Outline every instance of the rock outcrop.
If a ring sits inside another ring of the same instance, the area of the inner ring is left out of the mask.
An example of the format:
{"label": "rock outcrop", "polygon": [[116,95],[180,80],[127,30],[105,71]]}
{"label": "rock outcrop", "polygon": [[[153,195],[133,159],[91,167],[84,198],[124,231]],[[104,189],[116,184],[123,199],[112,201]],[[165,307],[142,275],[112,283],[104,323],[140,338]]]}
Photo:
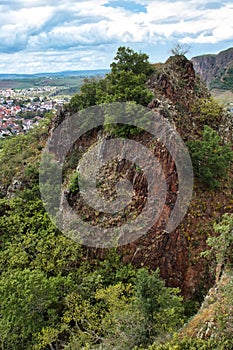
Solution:
{"label": "rock outcrop", "polygon": [[[223,214],[226,208],[233,207],[231,190],[226,186],[220,193],[203,191],[199,185],[195,186],[193,197],[186,215],[181,224],[172,233],[167,233],[165,228],[176,202],[179,186],[176,166],[171,156],[164,146],[148,133],[138,135],[131,135],[132,139],[141,143],[148,148],[154,151],[154,154],[162,166],[166,180],[167,188],[166,201],[159,219],[147,233],[131,243],[119,247],[118,251],[124,262],[133,264],[138,267],[147,266],[152,269],[159,268],[161,275],[169,286],[181,288],[183,295],[187,298],[193,298],[200,299],[214,283],[214,276],[210,266],[205,259],[200,257],[200,253],[207,249],[206,237],[213,232],[212,223]],[[196,116],[190,112],[192,105],[201,99],[208,99],[210,94],[206,86],[196,74],[192,62],[183,56],[178,55],[169,58],[165,64],[155,65],[155,72],[147,83],[148,88],[154,93],[154,98],[148,107],[169,120],[173,124],[184,140],[195,138],[195,134],[200,124],[197,123],[199,115]],[[117,181],[113,174],[119,172],[126,174],[129,181],[134,184],[135,195],[132,208],[127,214],[132,218],[140,212],[147,194],[146,182],[144,181],[143,174],[138,173],[138,169],[123,160],[119,159],[103,169],[99,181],[103,196],[114,195],[114,185]],[[79,199],[79,193],[68,193],[68,204],[83,215],[86,221],[95,226],[100,224],[104,227],[110,227],[119,226],[125,222],[125,215],[111,218],[93,210]],[[70,154],[70,158],[80,159],[90,146],[99,143],[100,139],[106,137],[103,129],[97,129],[78,140]],[[105,257],[106,251],[100,248],[87,248],[88,256],[97,255],[101,258]],[[65,115],[60,115],[58,123],[65,118]]]}
{"label": "rock outcrop", "polygon": [[232,274],[228,272],[229,273],[224,273],[219,281],[210,289],[203,302],[201,307],[198,312],[183,328],[180,333],[181,336],[186,336],[194,338],[203,339],[220,339],[225,336],[232,337],[232,322],[233,312],[231,295],[232,285]]}
{"label": "rock outcrop", "polygon": [[229,49],[222,51],[216,55],[212,54],[193,57],[191,60],[193,64],[195,71],[206,84],[211,87],[218,87],[219,82],[223,83],[221,87],[226,88],[224,84],[224,79],[229,73],[229,69],[232,69],[233,63],[233,48],[229,48]]}

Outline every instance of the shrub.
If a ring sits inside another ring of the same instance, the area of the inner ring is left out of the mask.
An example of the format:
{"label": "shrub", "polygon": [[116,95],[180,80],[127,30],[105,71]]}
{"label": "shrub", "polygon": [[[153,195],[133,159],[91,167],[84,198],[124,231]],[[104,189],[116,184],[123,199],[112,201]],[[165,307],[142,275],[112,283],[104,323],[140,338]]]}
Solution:
{"label": "shrub", "polygon": [[227,338],[217,339],[210,339],[206,340],[202,339],[188,338],[186,337],[182,339],[175,337],[173,340],[167,343],[162,345],[158,345],[154,344],[147,349],[150,350],[232,350],[233,348],[233,341]]}
{"label": "shrub", "polygon": [[194,173],[204,184],[210,188],[218,188],[222,180],[226,177],[231,165],[233,158],[233,153],[229,144],[222,144],[221,139],[218,135],[217,132],[208,126],[205,126],[203,132],[202,139],[193,141],[189,141],[187,144],[189,149],[193,165]]}

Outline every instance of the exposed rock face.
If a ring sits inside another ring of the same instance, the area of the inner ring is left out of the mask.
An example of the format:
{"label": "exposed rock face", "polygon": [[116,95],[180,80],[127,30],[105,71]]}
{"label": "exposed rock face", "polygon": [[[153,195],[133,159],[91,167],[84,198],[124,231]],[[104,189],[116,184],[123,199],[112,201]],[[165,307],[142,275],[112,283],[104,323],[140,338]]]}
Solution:
{"label": "exposed rock face", "polygon": [[155,98],[149,105],[148,107],[158,112],[170,121],[175,123],[176,128],[182,137],[184,141],[192,138],[196,131],[196,126],[194,124],[194,118],[192,118],[190,111],[192,105],[200,98],[209,98],[210,93],[205,85],[196,74],[192,62],[188,60],[185,56],[171,56],[163,65],[159,65],[158,70],[155,65],[155,73],[148,83],[148,87],[154,91]]}
{"label": "exposed rock face", "polygon": [[204,300],[200,309],[196,315],[184,326],[180,333],[183,336],[185,336],[202,339],[220,339],[225,336],[232,338],[232,318],[233,314],[232,301],[229,291],[231,291],[232,287],[232,277],[228,270],[228,273],[224,273],[221,278],[209,291]]}
{"label": "exposed rock face", "polygon": [[207,84],[211,82],[211,81],[216,75],[218,71],[218,67],[216,65],[216,55],[202,55],[204,56],[200,56],[192,58],[192,60],[194,67],[195,70],[199,75],[203,81],[205,81]]}
{"label": "exposed rock face", "polygon": [[[132,243],[119,247],[118,251],[122,256],[123,261],[139,266],[147,266],[152,269],[159,267],[161,275],[169,286],[180,287],[185,297],[198,297],[213,285],[215,277],[211,268],[205,260],[200,257],[200,253],[207,249],[206,238],[211,233],[213,221],[222,215],[226,207],[233,207],[231,190],[224,189],[219,193],[203,191],[203,189],[196,187],[186,217],[176,230],[168,234],[165,230],[166,224],[170,216],[175,204],[179,187],[176,168],[174,161],[164,146],[147,134],[132,136],[135,141],[139,141],[149,149],[153,149],[156,157],[162,166],[165,176],[167,187],[166,201],[159,219],[149,231]],[[148,107],[163,116],[173,123],[180,134],[187,140],[195,132],[190,108],[194,102],[201,98],[207,98],[211,95],[203,82],[196,76],[193,64],[183,56],[173,56],[163,65],[159,66],[147,85],[154,92],[155,98]],[[134,210],[128,214],[132,215],[140,210],[147,193],[143,175],[137,174],[133,171],[128,171],[131,165],[123,161],[118,162],[103,170],[104,184],[113,181],[112,170],[128,174],[128,180],[134,183],[136,192]],[[88,221],[94,224],[99,223],[116,226],[122,223],[121,218],[105,219],[102,214],[98,214],[77,202],[78,194],[71,194],[68,199],[70,206],[82,212]],[[85,152],[90,146],[98,142],[103,135],[103,129],[81,139],[78,144],[74,145],[74,153]],[[104,258],[105,250],[101,249],[87,248],[90,255],[96,254]],[[112,190],[111,186],[104,189],[106,195],[111,194]]]}
{"label": "exposed rock face", "polygon": [[[196,80],[195,71],[193,65],[191,61],[187,60],[185,56],[172,56],[165,62],[163,72],[158,75],[156,84],[154,84],[155,94],[157,93],[157,89],[164,96],[169,99],[175,104],[182,101],[187,108],[190,101],[189,97],[194,93],[195,85],[197,84]],[[184,103],[184,98],[186,99],[186,103]]]}
{"label": "exposed rock face", "polygon": [[[178,229],[170,233],[165,230],[177,198],[178,188],[178,180],[175,162],[164,146],[150,135],[146,133],[142,135],[134,136],[133,139],[154,151],[154,155],[161,165],[165,176],[167,190],[166,199],[158,221],[151,228],[151,229],[138,239],[129,244],[121,246],[118,249],[125,263],[131,263],[139,267],[146,266],[152,269],[160,268],[161,275],[166,281],[167,285],[180,287],[186,296],[192,295],[196,288],[197,280],[191,280],[187,285],[185,281],[187,272],[189,268],[189,241],[183,232]],[[114,227],[123,225],[127,220],[131,220],[140,213],[145,204],[147,196],[147,185],[144,174],[139,172],[132,164],[124,159],[120,159],[102,169],[100,176],[100,185],[102,182],[103,194],[110,199],[112,194],[114,194],[114,183],[117,178],[117,174],[127,174],[127,178],[133,185],[135,194],[122,216],[118,214],[117,216],[97,212],[85,204],[79,194],[68,194],[68,204],[81,215],[87,218],[85,220],[93,225],[97,225],[101,224],[102,227]],[[82,144],[82,150],[86,150],[90,144],[88,140],[83,138],[79,144],[79,149]],[[104,255],[104,250],[92,248],[92,254]],[[97,135],[92,134],[92,140],[97,141]]]}
{"label": "exposed rock face", "polygon": [[209,85],[213,82],[216,78],[221,80],[223,75],[224,75],[228,68],[228,67],[232,66],[233,62],[233,47],[228,49],[220,52],[219,54],[215,55],[204,55],[195,57],[191,59],[193,65],[196,72],[201,78],[204,81]]}

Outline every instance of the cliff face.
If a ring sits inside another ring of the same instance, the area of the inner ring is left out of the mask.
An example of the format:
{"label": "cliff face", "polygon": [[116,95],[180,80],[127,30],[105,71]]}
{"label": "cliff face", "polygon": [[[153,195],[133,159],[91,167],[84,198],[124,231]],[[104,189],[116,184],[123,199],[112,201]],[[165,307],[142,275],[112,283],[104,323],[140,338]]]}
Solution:
{"label": "cliff face", "polygon": [[[212,225],[216,218],[221,216],[226,207],[232,206],[231,191],[226,187],[220,192],[203,191],[203,188],[195,187],[193,197],[188,211],[184,219],[177,229],[169,234],[165,232],[165,228],[175,204],[179,188],[176,167],[171,156],[161,144],[148,134],[144,134],[130,137],[137,141],[143,143],[146,147],[153,150],[163,169],[167,185],[167,192],[166,201],[160,217],[148,233],[131,243],[117,248],[125,263],[131,263],[139,267],[146,266],[152,269],[159,267],[161,275],[169,286],[180,287],[184,296],[188,298],[193,297],[198,298],[210,288],[214,281],[214,275],[205,259],[200,258],[200,253],[207,249],[206,242],[207,236],[213,232]],[[173,56],[163,65],[155,66],[155,72],[146,85],[154,92],[154,100],[149,104],[149,108],[159,113],[173,123],[184,140],[195,138],[196,133],[201,125],[197,123],[199,116],[192,115],[190,111],[193,104],[198,103],[200,98],[208,99],[210,94],[204,83],[197,77],[192,63],[183,56]],[[128,180],[135,185],[134,211],[130,211],[129,215],[139,214],[147,194],[147,190],[143,175],[132,169],[132,165],[119,158],[115,163],[104,169],[102,173],[103,184],[110,184],[108,188],[103,188],[105,195],[113,192],[111,185],[115,173],[120,172],[128,175]],[[73,209],[83,213],[93,225],[101,224],[111,226],[120,226],[125,220],[119,217],[109,218],[96,213],[88,208],[81,202],[77,202],[79,195],[69,194],[68,202]],[[106,136],[100,129],[97,133],[92,133],[91,140],[85,137],[74,146],[74,154],[76,151],[76,158],[80,158],[92,144],[97,143]],[[106,252],[102,249],[88,248],[88,256],[97,255],[103,258]]]}
{"label": "cliff face", "polygon": [[[177,286],[181,288],[182,292],[187,298],[192,297],[199,298],[203,292],[209,288],[215,280],[213,272],[204,259],[200,257],[200,253],[206,249],[206,237],[213,232],[212,225],[216,217],[220,217],[229,203],[232,209],[231,190],[225,189],[220,193],[203,191],[199,186],[195,186],[192,200],[187,213],[183,221],[176,230],[169,234],[165,233],[163,224],[171,214],[176,198],[178,187],[175,165],[170,155],[163,152],[163,148],[157,146],[156,155],[163,167],[168,186],[168,197],[161,218],[152,228],[149,233],[132,244],[119,249],[124,253],[124,261],[132,262],[138,266],[146,265],[153,269],[159,267],[162,276],[169,286]],[[201,99],[208,99],[210,95],[209,91],[196,74],[192,63],[183,56],[172,56],[164,64],[154,68],[156,72],[148,83],[148,87],[153,90],[155,98],[148,106],[153,110],[158,112],[173,123],[184,140],[195,138],[202,127],[198,122],[199,116],[191,114],[192,106]],[[215,203],[222,203],[217,209]],[[220,116],[219,123],[224,116]],[[172,178],[171,174],[176,174]]]}
{"label": "cliff face", "polygon": [[194,67],[195,70],[199,75],[203,81],[205,81],[207,84],[211,82],[211,80],[215,77],[217,72],[218,72],[218,67],[216,67],[216,55],[202,55],[204,56],[199,56],[192,58],[192,60]]}
{"label": "cliff face", "polygon": [[204,55],[195,57],[191,59],[193,65],[196,72],[201,78],[205,82],[212,87],[218,87],[220,81],[223,83],[221,87],[226,88],[224,84],[224,78],[226,78],[229,73],[229,71],[232,67],[233,63],[233,47],[223,51],[216,55]]}
{"label": "cliff face", "polygon": [[152,83],[151,86],[154,90],[155,96],[163,96],[167,98],[177,107],[178,104],[182,105],[182,107],[185,111],[189,110],[189,106],[193,103],[194,100],[200,97],[208,97],[209,93],[205,85],[201,83],[197,76],[192,62],[188,60],[185,56],[178,56],[173,56],[168,59],[163,66],[160,67],[152,79]]}

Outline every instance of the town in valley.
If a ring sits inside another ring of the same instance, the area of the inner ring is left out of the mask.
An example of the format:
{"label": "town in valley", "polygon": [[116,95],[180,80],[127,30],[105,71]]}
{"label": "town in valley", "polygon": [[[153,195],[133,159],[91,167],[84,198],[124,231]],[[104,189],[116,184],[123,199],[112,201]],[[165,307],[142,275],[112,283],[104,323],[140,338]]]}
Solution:
{"label": "town in valley", "polygon": [[61,109],[64,104],[69,102],[70,98],[69,96],[62,97],[54,96],[57,88],[53,86],[47,86],[45,87],[22,89],[23,90],[9,88],[0,90],[0,137],[5,137],[24,133],[38,123],[47,113],[51,112],[53,113]]}

